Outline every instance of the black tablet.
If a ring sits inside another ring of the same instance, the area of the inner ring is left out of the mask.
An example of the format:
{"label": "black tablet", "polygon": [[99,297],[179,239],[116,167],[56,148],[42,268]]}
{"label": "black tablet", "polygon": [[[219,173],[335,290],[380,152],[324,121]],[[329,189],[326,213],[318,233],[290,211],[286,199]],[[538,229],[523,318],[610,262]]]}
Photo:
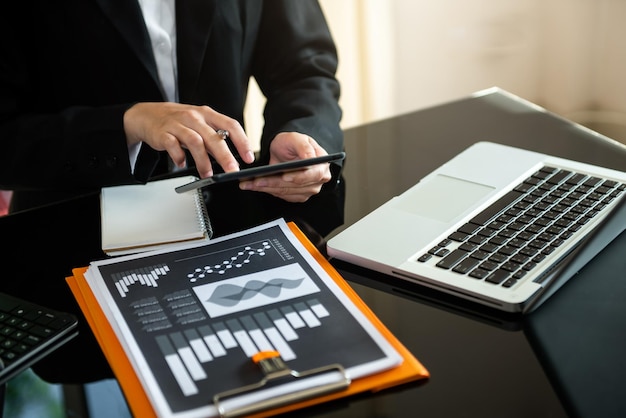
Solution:
{"label": "black tablet", "polygon": [[345,158],[345,152],[340,152],[322,156],[299,160],[295,160],[281,163],[246,168],[235,172],[221,173],[205,178],[201,179],[179,186],[175,188],[176,192],[182,193],[202,187],[217,183],[238,180],[249,179],[264,176],[273,175],[306,167],[318,164],[342,160]]}

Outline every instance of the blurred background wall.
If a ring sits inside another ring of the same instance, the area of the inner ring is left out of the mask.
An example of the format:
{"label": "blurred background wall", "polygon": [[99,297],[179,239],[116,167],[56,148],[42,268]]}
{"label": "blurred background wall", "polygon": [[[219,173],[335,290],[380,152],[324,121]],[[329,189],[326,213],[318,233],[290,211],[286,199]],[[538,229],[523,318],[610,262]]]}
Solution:
{"label": "blurred background wall", "polygon": [[[626,144],[626,0],[320,0],[338,48],[340,62],[338,76],[342,86],[341,106],[344,112],[342,127],[347,128],[460,98],[477,91],[496,86],[512,92],[553,112],[589,127]],[[264,100],[253,83],[246,110],[246,127],[251,139],[258,141],[262,127],[262,108]],[[5,212],[10,193],[0,191],[0,216]]]}
{"label": "blurred background wall", "polygon": [[[320,0],[339,50],[340,65],[338,75],[342,85],[341,105],[344,111],[342,126],[346,128],[456,99],[486,88],[498,86],[553,111],[626,143],[626,0]],[[251,138],[258,138],[262,123],[258,109],[264,100],[254,90],[249,102],[246,122]]]}

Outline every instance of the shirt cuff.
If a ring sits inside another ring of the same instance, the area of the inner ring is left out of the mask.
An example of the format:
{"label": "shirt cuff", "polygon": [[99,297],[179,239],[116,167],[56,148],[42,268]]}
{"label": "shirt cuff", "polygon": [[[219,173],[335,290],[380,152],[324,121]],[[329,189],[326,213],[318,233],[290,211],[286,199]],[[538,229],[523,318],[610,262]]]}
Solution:
{"label": "shirt cuff", "polygon": [[131,173],[134,174],[137,160],[141,146],[143,142],[138,142],[138,143],[131,145],[128,146],[128,150],[129,158],[130,163]]}

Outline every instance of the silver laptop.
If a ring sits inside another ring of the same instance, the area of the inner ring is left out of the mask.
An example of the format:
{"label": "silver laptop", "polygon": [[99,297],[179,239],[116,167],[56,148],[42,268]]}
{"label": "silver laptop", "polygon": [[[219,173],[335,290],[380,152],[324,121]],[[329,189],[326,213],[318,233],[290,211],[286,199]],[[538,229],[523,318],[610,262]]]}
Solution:
{"label": "silver laptop", "polygon": [[326,250],[331,257],[410,281],[508,312],[529,312],[541,304],[626,227],[626,174],[622,172],[489,142],[480,142],[473,145],[425,177],[410,189],[393,198],[328,241]]}

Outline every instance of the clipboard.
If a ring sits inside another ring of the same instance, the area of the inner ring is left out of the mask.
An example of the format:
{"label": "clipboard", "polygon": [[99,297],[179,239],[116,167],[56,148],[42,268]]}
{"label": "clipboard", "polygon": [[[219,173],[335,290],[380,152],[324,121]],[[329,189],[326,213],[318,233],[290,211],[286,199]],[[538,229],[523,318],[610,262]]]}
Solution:
{"label": "clipboard", "polygon": [[[412,353],[391,333],[295,224],[290,221],[289,228],[315,259],[350,299],[400,355],[403,360],[398,366],[372,375],[352,380],[341,375],[342,365],[329,365],[321,370],[292,371],[280,358],[279,353],[259,353],[261,359],[256,363],[264,372],[266,379],[289,376],[296,378],[300,375],[307,377],[321,373],[337,373],[338,379],[332,379],[333,384],[323,385],[318,392],[304,391],[287,398],[277,399],[268,403],[261,402],[256,406],[232,410],[227,407],[220,410],[221,417],[241,416],[262,417],[284,413],[364,392],[376,392],[414,381],[427,379],[431,376],[428,371]],[[73,275],[65,278],[119,383],[134,416],[156,417],[156,413],[121,344],[84,277],[87,267],[73,269]],[[237,388],[231,393],[216,394],[213,399],[206,399],[219,407],[229,397],[244,391],[257,391],[261,387],[253,384],[251,387]]]}

